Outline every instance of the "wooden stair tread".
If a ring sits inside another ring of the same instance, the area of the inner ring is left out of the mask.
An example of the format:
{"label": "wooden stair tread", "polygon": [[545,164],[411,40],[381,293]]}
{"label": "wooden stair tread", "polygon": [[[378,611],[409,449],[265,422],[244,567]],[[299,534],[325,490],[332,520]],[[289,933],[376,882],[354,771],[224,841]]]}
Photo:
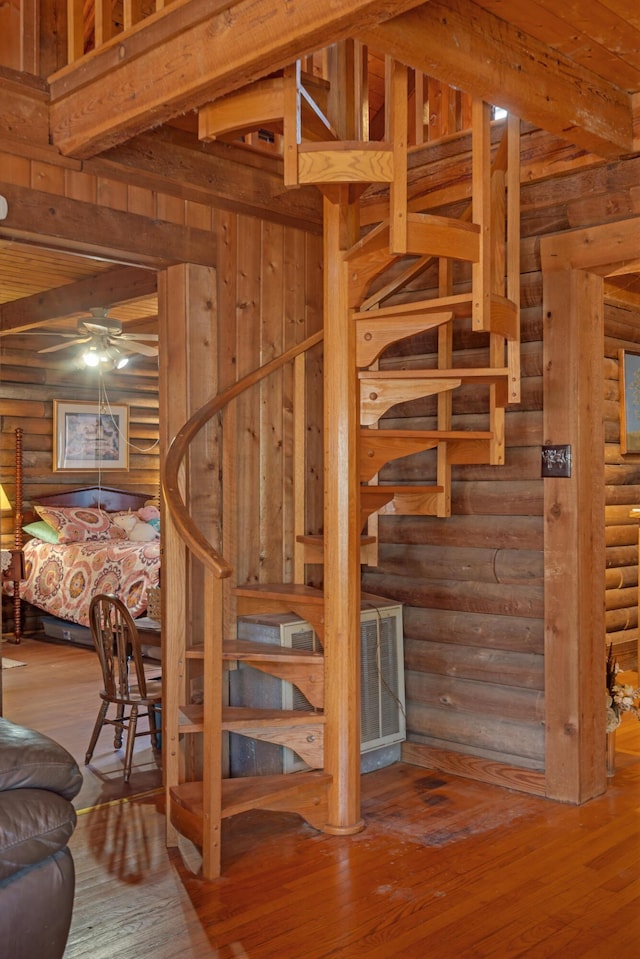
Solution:
{"label": "wooden stair tread", "polygon": [[359,477],[361,483],[368,483],[389,461],[432,449],[443,442],[462,447],[466,443],[476,444],[480,441],[486,443],[492,440],[494,434],[490,431],[421,430],[390,430],[361,428],[360,433],[360,456]]}
{"label": "wooden stair tread", "polygon": [[[296,799],[309,792],[326,791],[333,777],[321,771],[304,771],[281,776],[275,775],[252,777],[242,777],[222,780],[222,819],[255,808],[271,808],[290,801],[290,808],[295,811]],[[202,844],[203,782],[186,782],[170,788],[170,817],[181,833],[198,845]]]}
{"label": "wooden stair tread", "polygon": [[381,222],[345,252],[345,258],[355,270],[370,259],[377,260],[382,253],[390,263],[400,255],[410,255],[436,257],[442,256],[474,262],[478,260],[479,244],[479,226],[475,223],[434,214],[420,213],[409,213],[406,218],[407,226],[407,235],[406,252],[399,254],[390,250],[390,224],[388,218]]}
{"label": "wooden stair tread", "polygon": [[508,368],[474,367],[470,368],[446,369],[389,370],[371,371],[362,370],[357,373],[360,380],[385,380],[432,379],[458,379],[464,382],[480,382],[493,383],[506,379],[509,374]]}
{"label": "wooden stair tread", "polygon": [[282,602],[288,599],[301,602],[306,606],[324,606],[324,596],[321,590],[311,586],[304,586],[300,583],[257,583],[253,585],[234,586],[231,592],[235,595],[246,599],[265,600],[275,600]]}
{"label": "wooden stair tread", "polygon": [[300,584],[276,583],[278,584],[250,584],[234,587],[231,592],[237,596],[246,598],[283,600],[290,598],[303,600],[305,604],[314,604],[320,606],[324,605],[324,596],[322,590]]}
{"label": "wooden stair tread", "polygon": [[471,293],[465,293],[414,301],[397,305],[355,312],[354,317],[357,321],[380,320],[392,321],[396,319],[404,319],[410,316],[419,315],[428,315],[432,313],[452,312],[456,317],[460,317],[470,315],[473,299]]}
{"label": "wooden stair tread", "polygon": [[381,429],[375,430],[363,428],[360,432],[362,438],[365,442],[369,440],[373,442],[387,438],[395,440],[409,439],[424,440],[435,439],[439,441],[444,440],[467,440],[490,439],[493,435],[491,431],[460,430],[425,430]]}
{"label": "wooden stair tread", "polygon": [[323,713],[299,710],[264,709],[236,706],[225,706],[222,710],[222,729],[229,731],[259,725],[274,727],[309,726],[316,726],[325,722],[325,717]]}
{"label": "wooden stair tread", "polygon": [[384,498],[384,493],[389,498],[401,493],[432,492],[444,492],[444,486],[423,484],[421,485],[391,485],[365,486],[361,487],[361,495],[375,499],[379,494],[380,498]]}
{"label": "wooden stair tread", "polygon": [[305,649],[294,649],[273,644],[260,643],[249,640],[229,640],[223,642],[223,660],[236,660],[260,662],[271,662],[275,661],[291,663],[307,663],[311,660],[323,662],[323,653]]}
{"label": "wooden stair tread", "polygon": [[393,498],[392,488],[388,487],[375,485],[371,486],[364,485],[360,487],[360,494],[361,500],[366,507],[371,507],[375,510],[377,504],[383,505]]}
{"label": "wooden stair tread", "polygon": [[[296,536],[296,541],[302,544],[317,546],[320,546],[324,544],[324,534],[306,534]],[[361,535],[360,540],[361,546],[373,544],[377,541],[377,537],[369,535]]]}
{"label": "wooden stair tread", "polygon": [[[222,710],[222,729],[230,730],[239,728],[243,726],[254,727],[259,724],[275,727],[307,726],[325,722],[324,714],[305,710],[260,709],[254,707],[224,706]],[[181,707],[180,712],[181,721],[179,725],[181,732],[200,731],[195,727],[201,727],[204,720],[204,708],[202,704],[189,704]]]}

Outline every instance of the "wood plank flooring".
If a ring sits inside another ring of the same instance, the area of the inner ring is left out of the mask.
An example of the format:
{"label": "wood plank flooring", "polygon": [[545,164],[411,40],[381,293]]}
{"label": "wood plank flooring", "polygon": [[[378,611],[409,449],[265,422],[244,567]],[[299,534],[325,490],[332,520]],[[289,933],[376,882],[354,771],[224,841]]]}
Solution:
{"label": "wood plank flooring", "polygon": [[[18,645],[2,643],[3,658],[27,664],[3,670],[3,713],[6,718],[49,735],[70,751],[83,770],[83,787],[73,803],[77,809],[160,788],[162,783],[161,770],[150,746],[150,739],[142,736],[136,740],[130,784],[123,783],[124,750],[113,751],[113,728],[105,727],[101,733],[89,768],[84,766],[84,758],[100,703],[99,690],[102,686],[101,674],[97,656],[93,650],[62,643],[47,642],[26,638]],[[151,663],[148,668],[150,675],[160,675],[160,668]],[[146,719],[141,721],[140,728],[146,728]]]}
{"label": "wood plank flooring", "polygon": [[[161,794],[108,804],[80,815],[72,842],[77,874],[76,907],[65,959],[330,959],[452,959],[513,959],[525,956],[537,959],[612,959],[637,954],[640,931],[640,723],[627,715],[618,734],[617,769],[605,795],[580,807],[568,806],[402,764],[364,775],[362,793],[366,829],[355,837],[330,837],[317,833],[294,816],[251,813],[224,822],[223,879],[208,884],[187,872],[176,851],[165,849]],[[58,729],[82,741],[76,692],[61,697],[56,683]],[[5,714],[14,697],[15,676],[34,667],[5,672]],[[42,723],[50,714],[41,695],[33,705]],[[27,681],[21,679],[21,715],[28,714]],[[8,652],[16,658],[26,658],[26,646]],[[71,656],[64,656],[66,675],[72,676]],[[85,650],[82,680],[89,669]],[[94,722],[93,701],[87,724]]]}

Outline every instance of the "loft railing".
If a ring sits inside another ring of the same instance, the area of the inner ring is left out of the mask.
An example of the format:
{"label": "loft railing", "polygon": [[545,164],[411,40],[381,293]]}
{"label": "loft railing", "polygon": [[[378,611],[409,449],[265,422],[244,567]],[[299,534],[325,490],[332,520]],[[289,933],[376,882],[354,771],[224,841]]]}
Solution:
{"label": "loft railing", "polygon": [[[128,33],[131,29],[169,5],[160,0],[146,2],[142,0],[123,0],[122,4],[115,5],[114,0],[67,0],[67,16],[68,20],[67,41],[68,63],[74,63],[86,54],[99,49],[115,37]],[[227,0],[225,7],[231,6]],[[180,0],[176,0],[176,7]]]}
{"label": "loft railing", "polygon": [[[193,0],[124,0],[117,4],[112,0],[67,0],[67,63],[76,64],[85,57],[119,41],[123,41],[168,15],[178,14],[180,9],[198,2]],[[471,96],[427,75],[421,71],[409,68],[408,93],[408,147],[419,147],[429,142],[468,131],[471,125]],[[373,54],[363,45],[356,44],[360,60],[355,68],[365,110],[361,114],[361,140],[385,140],[388,118],[385,101],[384,76],[387,68],[382,58]],[[259,149],[282,153],[281,132],[267,128],[240,135],[237,139]],[[327,78],[327,50],[319,50],[299,61],[304,72],[317,78]],[[210,0],[203,8],[202,17],[211,18],[235,5],[240,0]]]}

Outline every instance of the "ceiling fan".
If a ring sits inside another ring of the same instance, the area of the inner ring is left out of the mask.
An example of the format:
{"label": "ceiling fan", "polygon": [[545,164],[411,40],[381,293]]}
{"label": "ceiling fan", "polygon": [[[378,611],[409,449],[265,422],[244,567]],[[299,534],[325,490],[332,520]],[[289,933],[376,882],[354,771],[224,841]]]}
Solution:
{"label": "ceiling fan", "polygon": [[158,347],[141,341],[145,340],[158,342],[158,334],[144,333],[124,333],[120,321],[108,315],[108,310],[103,307],[90,308],[87,315],[78,320],[77,333],[55,333],[68,341],[38,350],[42,354],[55,352],[77,345],[87,344],[79,356],[87,367],[102,367],[106,365],[116,369],[122,369],[129,361],[129,354],[139,354],[144,356],[153,357],[158,355]]}

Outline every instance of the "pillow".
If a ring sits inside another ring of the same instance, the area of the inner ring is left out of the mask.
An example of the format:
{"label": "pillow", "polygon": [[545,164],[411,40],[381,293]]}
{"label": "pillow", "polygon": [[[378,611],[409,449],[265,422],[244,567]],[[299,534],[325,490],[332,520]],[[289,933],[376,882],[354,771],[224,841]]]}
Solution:
{"label": "pillow", "polygon": [[108,513],[98,508],[72,507],[52,507],[35,505],[35,512],[59,534],[58,543],[102,541],[120,537],[120,531],[114,526]]}
{"label": "pillow", "polygon": [[33,537],[41,540],[47,543],[57,544],[59,540],[59,535],[57,531],[47,523],[43,521],[39,521],[28,524],[22,527],[24,532]]}

